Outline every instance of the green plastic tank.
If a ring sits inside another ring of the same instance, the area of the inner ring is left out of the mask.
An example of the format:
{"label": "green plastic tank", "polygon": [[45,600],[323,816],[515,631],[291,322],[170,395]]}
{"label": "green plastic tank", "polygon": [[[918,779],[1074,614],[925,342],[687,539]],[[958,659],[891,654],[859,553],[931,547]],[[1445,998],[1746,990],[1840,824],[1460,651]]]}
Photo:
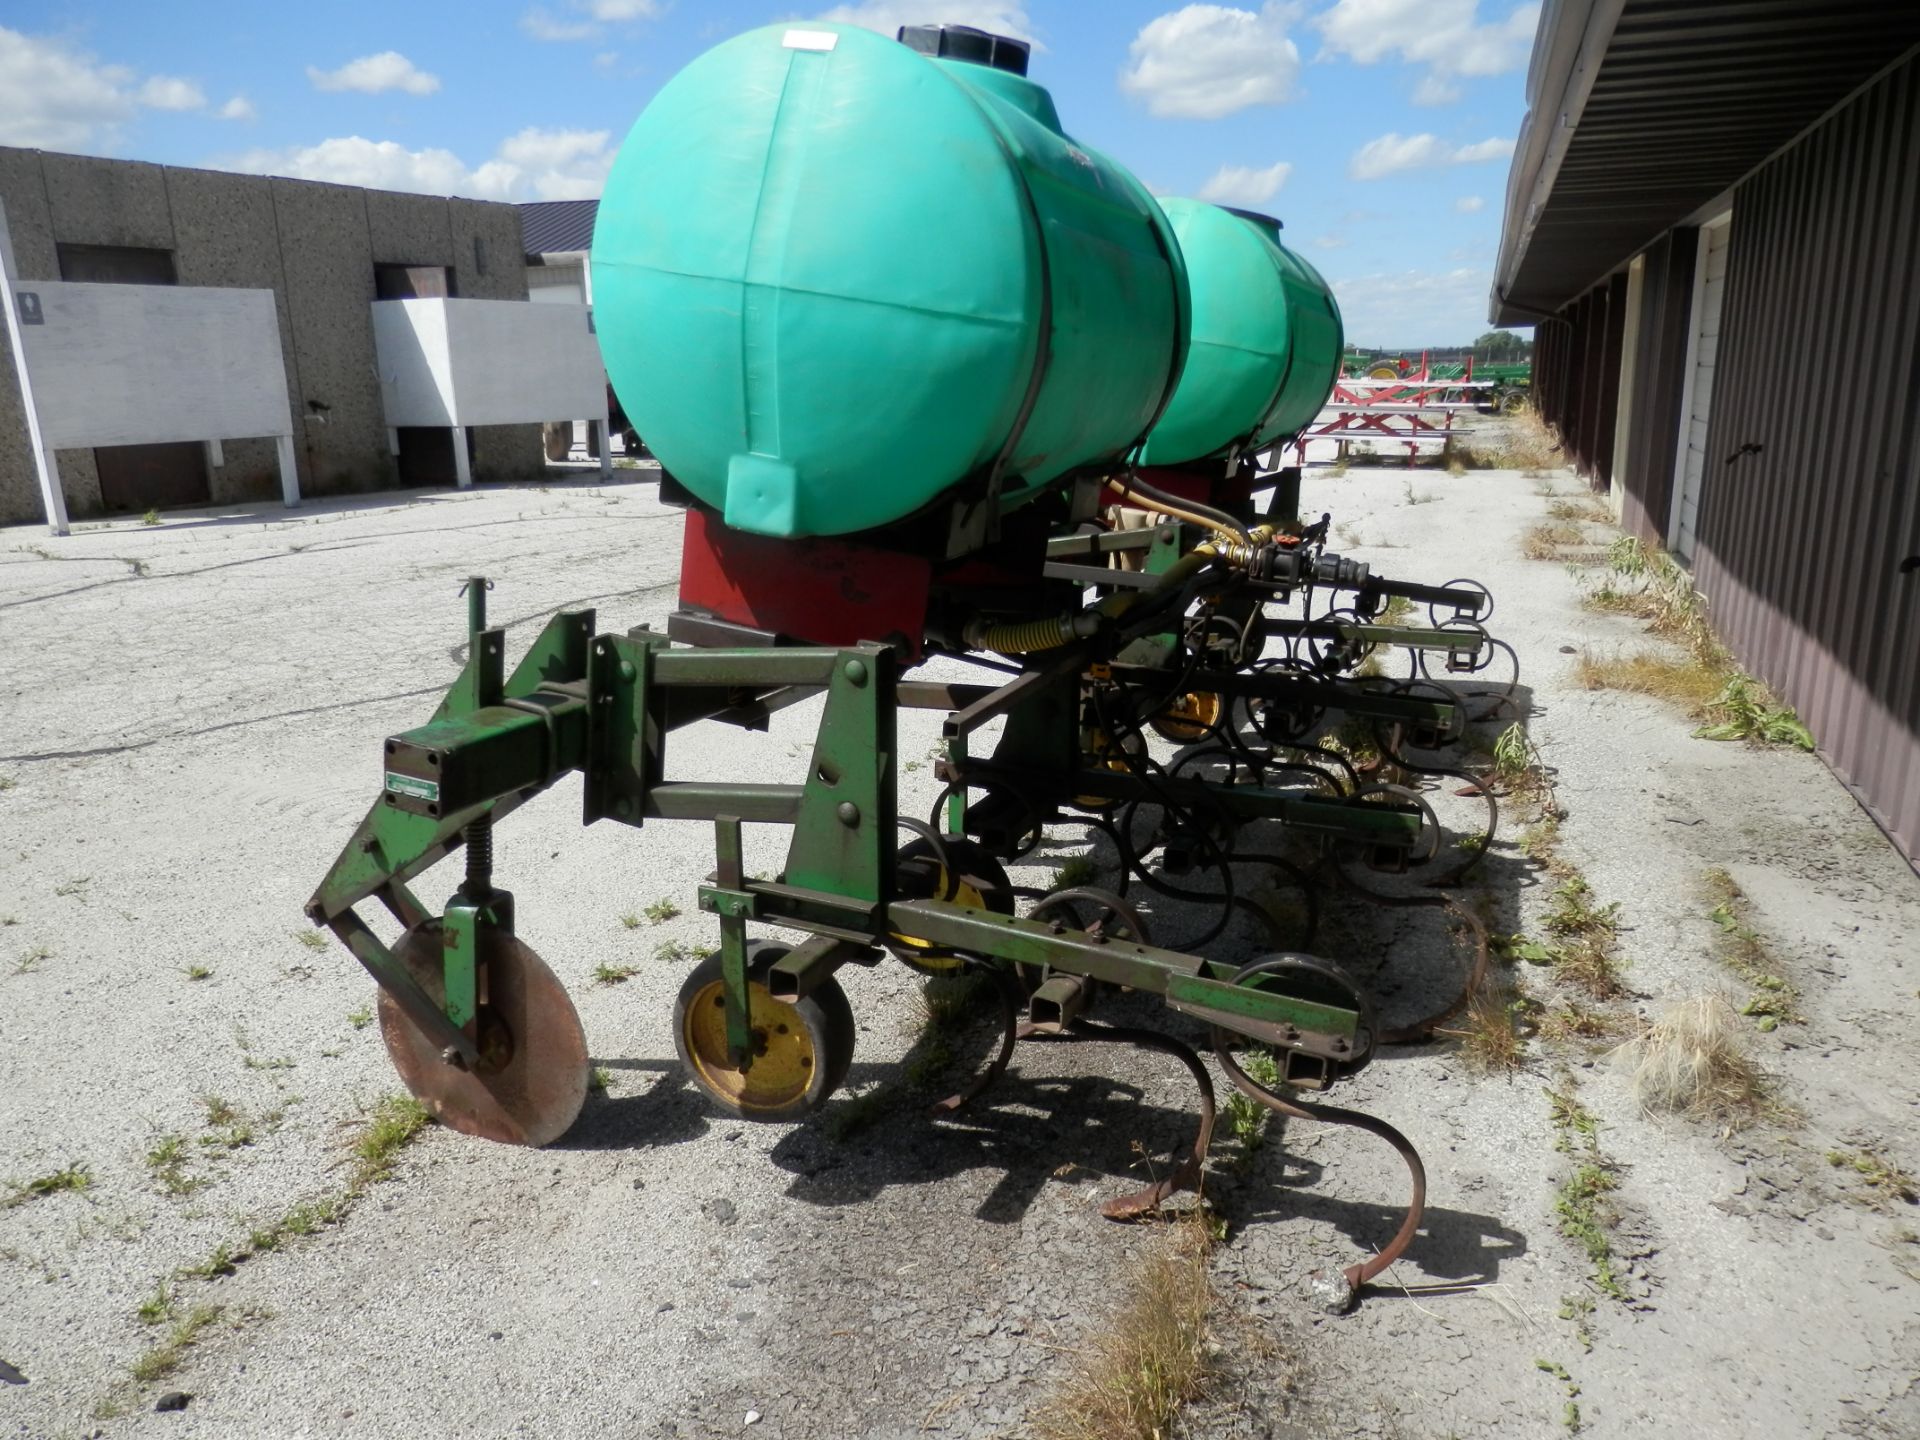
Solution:
{"label": "green plastic tank", "polygon": [[1344,338],[1338,306],[1320,274],[1279,242],[1280,224],[1272,218],[1187,199],[1161,201],[1182,249],[1191,288],[1192,320],[1187,360],[1177,392],[1138,455],[1142,464],[1174,465],[1238,451],[1256,451],[1300,432],[1322,407],[1337,376]]}
{"label": "green plastic tank", "polygon": [[1072,471],[1122,459],[1139,445],[1173,393],[1187,349],[1188,285],[1170,225],[1152,197],[1128,171],[1063,134],[1050,95],[1025,77],[1026,45],[961,27],[908,27],[899,42],[846,24],[794,23],[747,32],[696,59],[662,89],[623,141],[599,207],[592,252],[596,328],[612,384],[628,415],[667,470],[733,527],[770,536],[842,535],[891,524],[997,472],[1008,502],[1026,500]]}

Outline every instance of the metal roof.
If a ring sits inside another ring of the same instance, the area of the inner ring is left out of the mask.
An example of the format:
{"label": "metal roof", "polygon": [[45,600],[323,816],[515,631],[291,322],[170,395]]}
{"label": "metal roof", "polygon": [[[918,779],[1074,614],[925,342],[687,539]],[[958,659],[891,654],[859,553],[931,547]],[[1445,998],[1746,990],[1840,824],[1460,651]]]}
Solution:
{"label": "metal roof", "polygon": [[591,248],[592,234],[599,201],[595,199],[526,203],[519,205],[525,255],[534,256],[586,252]]}
{"label": "metal roof", "polygon": [[1516,146],[1491,309],[1495,323],[1521,323],[1556,310],[1731,186],[1920,42],[1920,3],[1882,0],[1548,0],[1538,33],[1528,83],[1529,111]]}

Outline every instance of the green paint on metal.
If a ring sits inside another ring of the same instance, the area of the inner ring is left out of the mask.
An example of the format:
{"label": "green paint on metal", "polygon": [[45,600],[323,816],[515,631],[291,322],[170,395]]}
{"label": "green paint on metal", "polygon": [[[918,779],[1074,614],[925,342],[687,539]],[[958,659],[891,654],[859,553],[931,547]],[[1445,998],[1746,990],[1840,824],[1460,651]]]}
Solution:
{"label": "green paint on metal", "polygon": [[833,668],[786,863],[787,884],[872,901],[884,900],[890,892],[895,836],[895,759],[897,710],[893,688],[896,664],[891,651],[879,645],[841,651]]}
{"label": "green paint on metal", "polygon": [[1352,1040],[1357,1032],[1359,1018],[1355,1011],[1289,996],[1276,990],[1252,985],[1237,985],[1204,976],[1176,975],[1169,978],[1164,993],[1169,1002],[1202,1007],[1217,1012],[1272,1024],[1291,1025],[1303,1030]]}
{"label": "green paint on metal", "polygon": [[1187,281],[1177,242],[1159,206],[1127,170],[1062,133],[1050,97],[1030,80],[962,62],[930,59],[857,26],[816,24],[761,28],[720,45],[681,70],[652,100],[622,145],[599,206],[592,256],[598,338],[616,391],[641,433],[678,480],[738,529],[780,536],[843,534],[889,524],[999,467],[1005,504],[1019,504],[1077,467],[1119,459],[1144,435],[1175,385],[1186,351]]}
{"label": "green paint on metal", "polygon": [[442,924],[442,952],[445,1013],[453,1024],[464,1027],[475,1021],[478,1010],[477,956],[479,931],[482,923],[481,908],[468,899],[456,897],[448,902]]}
{"label": "green paint on metal", "polygon": [[[723,909],[720,921],[721,959],[727,1039],[731,1064],[743,1072],[750,1069],[754,1058],[754,1043],[751,1023],[746,918],[736,907],[729,913]],[[738,817],[722,815],[715,820],[718,889],[739,894],[743,879],[741,822]]]}

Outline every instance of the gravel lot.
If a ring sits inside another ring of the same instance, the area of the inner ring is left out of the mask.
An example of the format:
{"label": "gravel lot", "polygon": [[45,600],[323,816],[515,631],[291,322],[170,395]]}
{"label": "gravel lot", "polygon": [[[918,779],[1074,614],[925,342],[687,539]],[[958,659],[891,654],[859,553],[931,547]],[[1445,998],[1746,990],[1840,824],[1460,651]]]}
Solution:
{"label": "gravel lot", "polygon": [[[557,1147],[523,1152],[428,1129],[344,1221],[205,1278],[175,1279],[299,1204],[340,1193],[366,1109],[395,1091],[361,971],[339,947],[309,948],[300,907],[379,787],[379,738],[420,722],[458,670],[465,575],[494,577],[493,616],[521,646],[558,607],[596,605],[607,629],[665,620],[677,574],[679,524],[642,475],[629,482],[389,495],[289,512],[196,512],[47,539],[29,526],[0,533],[0,1182],[84,1167],[91,1184],[0,1209],[0,1355],[30,1382],[0,1387],[0,1432],[31,1436],[710,1436],[871,1436],[1016,1434],[1155,1235],[1100,1221],[1097,1208],[1190,1134],[1191,1082],[1164,1058],[1087,1046],[1024,1047],[991,1105],[935,1126],[900,1070],[922,1020],[914,977],[892,965],[848,981],[861,1029],[850,1094],[806,1127],[758,1127],[716,1118],[677,1074],[666,1020],[686,963],[656,952],[712,938],[690,900],[712,858],[703,827],[580,828],[573,781],[502,824],[497,873],[518,898],[520,933],[568,982],[609,1085]],[[1644,645],[1633,622],[1583,613],[1564,567],[1520,558],[1519,537],[1544,511],[1536,479],[1360,469],[1310,478],[1306,503],[1348,523],[1356,555],[1409,578],[1483,577],[1500,599],[1494,629],[1519,647],[1539,741],[1566,805],[1565,846],[1603,901],[1620,900],[1634,1009],[1724,985],[1700,875],[1728,866],[1800,995],[1804,1021],[1749,1040],[1805,1122],[1733,1136],[1642,1115],[1605,1059],[1547,1045],[1513,1078],[1473,1075],[1447,1043],[1390,1053],[1335,1097],[1393,1120],[1424,1150],[1432,1182],[1427,1228],[1387,1284],[1340,1320],[1313,1316],[1297,1280],[1391,1235],[1407,1181],[1377,1141],[1297,1126],[1209,1190],[1235,1228],[1219,1255],[1223,1383],[1187,1422],[1194,1436],[1563,1434],[1573,1384],[1584,1434],[1920,1435],[1920,1258],[1904,1203],[1873,1199],[1827,1152],[1869,1153],[1920,1170],[1914,1058],[1920,883],[1814,757],[1700,742],[1659,702],[1577,689],[1563,644]],[[1559,1318],[1588,1271],[1551,1209],[1567,1168],[1542,1090],[1570,1072],[1618,1169],[1630,1298]],[[815,718],[797,706],[760,737],[708,726],[675,734],[674,775],[791,780]],[[168,1286],[176,1315],[219,1306],[174,1374],[137,1385],[128,1368],[166,1333],[136,1311]],[[1531,925],[1549,889],[1512,850],[1489,861],[1496,903]],[[903,715],[907,811],[930,803],[937,716]],[[603,961],[639,967],[623,985],[594,983]],[[1396,969],[1429,942],[1385,936]],[[667,897],[689,912],[654,925],[643,908]],[[191,1393],[184,1412],[153,1413],[159,1391]],[[430,902],[455,882],[451,867],[417,887]],[[747,865],[775,868],[769,835]],[[149,1157],[179,1136],[172,1167]]]}

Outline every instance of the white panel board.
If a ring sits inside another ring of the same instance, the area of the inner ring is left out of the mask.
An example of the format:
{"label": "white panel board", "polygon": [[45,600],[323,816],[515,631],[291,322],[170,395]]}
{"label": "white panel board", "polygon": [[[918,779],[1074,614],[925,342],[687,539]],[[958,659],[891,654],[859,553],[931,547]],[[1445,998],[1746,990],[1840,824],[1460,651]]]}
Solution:
{"label": "white panel board", "polygon": [[374,301],[371,310],[384,414],[389,427],[454,426],[452,368],[447,332],[446,301],[438,299]]}
{"label": "white panel board", "polygon": [[372,306],[383,398],[389,426],[470,426],[587,418],[599,421],[605,414],[605,370],[585,305],[463,299],[411,299],[375,302]]}
{"label": "white panel board", "polygon": [[291,422],[274,295],[269,290],[18,281],[14,298],[22,320],[19,330],[45,444],[55,449],[289,435]]}
{"label": "white panel board", "polygon": [[1707,469],[1705,455],[1726,286],[1731,222],[1720,220],[1702,230],[1696,273],[1693,333],[1690,340],[1688,377],[1683,403],[1679,487],[1669,544],[1683,560],[1691,558],[1695,542],[1699,504]]}

